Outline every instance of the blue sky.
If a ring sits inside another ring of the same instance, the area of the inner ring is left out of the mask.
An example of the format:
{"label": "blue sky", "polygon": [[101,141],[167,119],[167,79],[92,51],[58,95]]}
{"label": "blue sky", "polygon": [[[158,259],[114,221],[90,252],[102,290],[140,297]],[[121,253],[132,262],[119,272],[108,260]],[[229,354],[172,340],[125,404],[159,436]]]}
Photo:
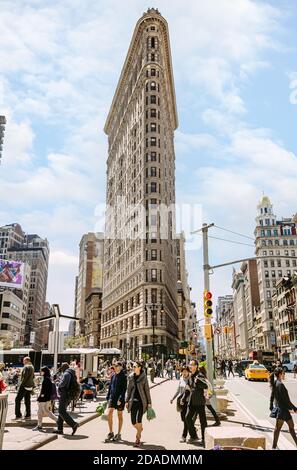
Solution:
{"label": "blue sky", "polygon": [[[153,5],[141,0],[50,0],[0,0],[0,113],[8,117],[1,168],[0,204],[0,225],[18,221],[26,231],[48,238],[51,250],[48,301],[59,303],[66,314],[73,311],[74,283],[78,262],[78,244],[82,233],[96,229],[96,206],[104,202],[107,143],[103,128],[136,21],[149,6],[157,6],[169,24],[180,128],[176,132],[176,184],[177,202],[201,205],[203,220],[252,236],[257,203],[263,191],[271,197],[277,216],[290,216],[296,212],[297,143],[296,139],[297,105],[297,58],[296,43],[297,3],[293,1],[220,0],[198,1],[160,0]],[[217,263],[255,253],[253,247],[210,240],[210,262]],[[201,306],[202,291],[201,250],[188,243],[188,269],[194,299]],[[211,284],[215,297],[230,292],[232,268],[217,271],[212,277]],[[213,235],[250,244],[249,240],[213,229]]]}

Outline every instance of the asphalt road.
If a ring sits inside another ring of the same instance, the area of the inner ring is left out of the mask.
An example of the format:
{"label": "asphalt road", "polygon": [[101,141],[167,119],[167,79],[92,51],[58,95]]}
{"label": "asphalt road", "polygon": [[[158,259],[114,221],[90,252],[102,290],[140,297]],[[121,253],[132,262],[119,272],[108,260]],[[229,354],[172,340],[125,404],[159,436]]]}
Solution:
{"label": "asphalt road", "polygon": [[[243,378],[236,377],[234,378],[227,379],[227,387],[232,393],[234,397],[252,419],[257,424],[261,427],[266,428],[271,441],[275,420],[269,416],[270,392],[271,394],[269,383],[257,381],[248,381]],[[288,390],[291,401],[297,406],[297,379],[293,379],[293,374],[287,373],[284,384]],[[287,430],[288,429],[285,423],[283,427],[281,442],[286,446],[286,439],[293,445],[293,441]],[[293,414],[292,416],[295,423],[295,428],[297,433],[297,414]]]}

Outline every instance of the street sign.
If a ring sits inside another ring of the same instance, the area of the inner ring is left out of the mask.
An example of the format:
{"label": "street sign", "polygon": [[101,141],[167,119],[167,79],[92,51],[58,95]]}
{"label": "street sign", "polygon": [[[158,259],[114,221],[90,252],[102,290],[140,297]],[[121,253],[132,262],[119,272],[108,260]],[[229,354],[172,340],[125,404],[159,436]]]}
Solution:
{"label": "street sign", "polygon": [[36,334],[34,331],[30,333],[30,343],[34,343],[35,339],[35,334]]}

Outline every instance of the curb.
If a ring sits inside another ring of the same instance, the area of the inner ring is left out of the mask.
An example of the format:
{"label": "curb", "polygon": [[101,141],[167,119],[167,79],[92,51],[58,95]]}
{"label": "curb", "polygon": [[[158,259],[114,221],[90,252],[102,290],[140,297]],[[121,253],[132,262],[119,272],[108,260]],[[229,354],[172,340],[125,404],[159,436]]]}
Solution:
{"label": "curb", "polygon": [[25,449],[21,449],[24,450],[36,450],[44,445],[49,443],[57,439],[59,435],[53,434],[45,438],[41,441],[37,443],[32,444],[34,445],[30,445]]}

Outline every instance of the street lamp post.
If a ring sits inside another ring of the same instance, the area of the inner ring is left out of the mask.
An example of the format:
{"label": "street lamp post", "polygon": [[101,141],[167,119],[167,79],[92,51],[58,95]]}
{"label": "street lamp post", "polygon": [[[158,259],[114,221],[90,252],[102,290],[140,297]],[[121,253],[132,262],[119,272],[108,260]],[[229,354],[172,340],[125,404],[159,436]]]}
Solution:
{"label": "street lamp post", "polygon": [[155,328],[157,325],[157,321],[156,323],[158,309],[160,308],[161,313],[163,313],[163,304],[152,303],[146,305],[151,313],[152,333],[152,338],[153,354],[153,358],[155,361],[156,351],[156,343]]}
{"label": "street lamp post", "polygon": [[41,318],[37,320],[39,323],[44,322],[46,322],[50,320],[54,320],[54,370],[56,373],[57,369],[58,358],[59,346],[59,322],[60,318],[65,318],[71,320],[77,321],[81,321],[81,319],[76,318],[61,314],[60,309],[58,304],[53,304],[51,309],[52,313],[52,314],[46,317]]}

